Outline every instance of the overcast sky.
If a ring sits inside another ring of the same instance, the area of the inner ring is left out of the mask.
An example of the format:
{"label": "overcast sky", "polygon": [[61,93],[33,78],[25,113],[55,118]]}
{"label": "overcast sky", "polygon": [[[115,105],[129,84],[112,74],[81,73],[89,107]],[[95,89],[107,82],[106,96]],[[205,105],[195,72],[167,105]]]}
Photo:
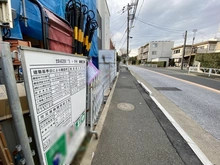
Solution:
{"label": "overcast sky", "polygon": [[[133,25],[134,27],[131,29],[130,36],[133,37],[130,41],[130,47],[131,51],[130,56],[137,55],[138,48],[142,46],[151,41],[165,41],[169,40],[174,41],[174,46],[183,45],[184,40],[183,36],[186,30],[188,31],[187,44],[192,44],[193,32],[194,29],[197,29],[195,40],[195,43],[205,41],[216,36],[219,29],[220,21],[220,0],[139,0],[138,6],[135,19]],[[121,48],[126,48],[126,43],[127,13],[127,4],[133,0],[107,0],[111,16],[110,21],[111,38],[118,51]],[[123,14],[122,10],[125,5],[125,11]]]}

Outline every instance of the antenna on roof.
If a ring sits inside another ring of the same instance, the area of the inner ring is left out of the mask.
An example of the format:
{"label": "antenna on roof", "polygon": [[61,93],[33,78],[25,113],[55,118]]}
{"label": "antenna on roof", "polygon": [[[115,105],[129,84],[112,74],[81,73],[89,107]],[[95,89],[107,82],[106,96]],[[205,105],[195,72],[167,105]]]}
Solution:
{"label": "antenna on roof", "polygon": [[218,40],[220,40],[220,24],[219,22],[218,30],[214,38]]}

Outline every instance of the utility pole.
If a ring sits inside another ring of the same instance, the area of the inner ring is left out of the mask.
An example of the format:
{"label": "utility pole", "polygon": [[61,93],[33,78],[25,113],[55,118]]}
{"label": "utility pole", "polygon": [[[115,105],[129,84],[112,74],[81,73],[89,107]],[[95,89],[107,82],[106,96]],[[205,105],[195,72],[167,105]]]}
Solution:
{"label": "utility pole", "polygon": [[194,32],[193,37],[191,49],[188,63],[188,68],[190,66],[191,56],[191,55],[193,51],[193,47],[196,34],[197,30],[198,29],[194,29],[193,32]]}
{"label": "utility pole", "polygon": [[181,70],[183,70],[183,63],[185,52],[186,43],[187,37],[187,31],[185,31],[184,43],[183,48],[182,58],[181,63]]}
{"label": "utility pole", "polygon": [[128,65],[129,49],[129,30],[130,32],[129,26],[129,22],[130,18],[129,20],[130,11],[129,13],[131,7],[128,2],[127,9],[127,52],[126,61],[126,65]]}

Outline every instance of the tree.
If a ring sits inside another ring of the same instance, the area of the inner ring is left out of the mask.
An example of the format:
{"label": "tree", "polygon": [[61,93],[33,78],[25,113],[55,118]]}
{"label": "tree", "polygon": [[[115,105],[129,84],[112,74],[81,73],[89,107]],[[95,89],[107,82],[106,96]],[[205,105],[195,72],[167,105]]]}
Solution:
{"label": "tree", "polygon": [[136,65],[137,61],[137,56],[133,57],[130,57],[129,59],[129,63],[133,65]]}
{"label": "tree", "polygon": [[125,48],[121,48],[119,51],[120,56],[124,59],[126,58],[127,54],[127,50]]}

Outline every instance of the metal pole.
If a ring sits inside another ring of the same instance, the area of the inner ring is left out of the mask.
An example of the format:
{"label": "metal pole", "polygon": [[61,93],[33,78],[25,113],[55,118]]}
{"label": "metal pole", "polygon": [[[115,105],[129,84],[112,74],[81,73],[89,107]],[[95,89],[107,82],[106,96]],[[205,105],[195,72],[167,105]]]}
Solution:
{"label": "metal pole", "polygon": [[93,88],[93,84],[92,82],[90,86],[89,84],[89,88],[90,94],[89,92],[90,100],[90,133],[95,135],[95,139],[98,139],[98,132],[97,132],[93,130],[94,119],[94,115],[93,112],[94,114],[93,109],[93,100],[92,96]]}
{"label": "metal pole", "polygon": [[183,62],[185,53],[185,49],[187,37],[187,30],[185,33],[184,41],[183,50],[181,64],[181,70],[183,70]]}
{"label": "metal pole", "polygon": [[16,83],[14,75],[14,72],[11,59],[10,45],[6,42],[0,42],[0,53],[3,76],[5,81],[5,85],[7,93],[10,108],[17,133],[24,157],[27,165],[34,165],[34,163],[28,137],[23,117],[22,110],[19,97]]}
{"label": "metal pole", "polygon": [[25,23],[25,27],[27,27],[27,20],[26,7],[25,0],[22,0],[22,4],[23,14],[23,18]]}
{"label": "metal pole", "polygon": [[196,33],[197,30],[195,29],[192,31],[194,32],[193,39],[192,43],[191,50],[188,63],[188,68],[190,66],[191,56],[193,49],[194,42]]}
{"label": "metal pole", "polygon": [[126,65],[128,65],[129,49],[129,16],[130,6],[128,2],[127,9],[127,52],[126,61]]}

